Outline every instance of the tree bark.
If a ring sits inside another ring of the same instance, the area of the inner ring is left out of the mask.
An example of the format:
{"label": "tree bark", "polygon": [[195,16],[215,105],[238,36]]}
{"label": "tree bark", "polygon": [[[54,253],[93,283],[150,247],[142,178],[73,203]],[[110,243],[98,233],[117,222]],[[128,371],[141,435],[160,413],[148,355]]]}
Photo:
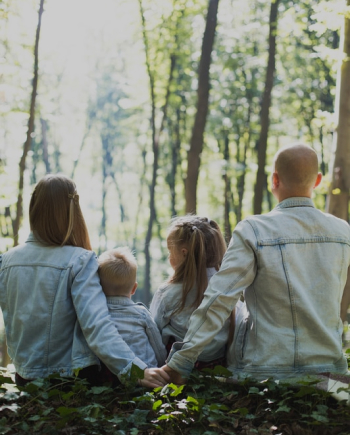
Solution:
{"label": "tree bark", "polygon": [[[350,178],[350,60],[350,19],[346,15],[342,36],[342,40],[340,45],[342,58],[340,69],[340,73],[338,76],[336,109],[338,113],[338,123],[336,131],[334,135],[334,141],[336,148],[333,169],[332,181],[327,200],[327,211],[332,214],[349,222],[349,200]],[[348,0],[346,5],[350,6],[350,0]]]}
{"label": "tree bark", "polygon": [[26,164],[26,158],[31,145],[32,135],[34,130],[35,114],[35,106],[38,82],[39,58],[39,51],[38,53],[42,16],[43,12],[44,0],[40,0],[40,4],[38,14],[38,21],[35,40],[34,53],[34,69],[31,98],[27,133],[26,140],[23,147],[23,151],[19,165],[19,176],[18,195],[16,209],[16,216],[14,222],[14,246],[18,245],[18,234],[23,216],[23,197],[24,175]]}
{"label": "tree bark", "polygon": [[263,193],[265,185],[265,180],[266,176],[265,171],[267,144],[269,125],[269,114],[271,102],[271,96],[273,85],[275,70],[276,40],[277,24],[279,0],[272,0],[271,4],[269,24],[269,43],[268,60],[265,83],[265,87],[261,107],[261,127],[258,145],[258,168],[255,187],[254,190],[254,204],[253,206],[254,214],[260,214],[262,210]]}
{"label": "tree bark", "polygon": [[201,156],[203,145],[203,139],[208,110],[208,106],[210,82],[210,75],[209,75],[211,60],[211,55],[213,47],[217,22],[217,13],[219,0],[209,0],[209,3],[205,29],[203,39],[198,75],[197,104],[197,108],[188,155],[187,177],[185,187],[186,213],[196,213],[197,193],[197,187]]}

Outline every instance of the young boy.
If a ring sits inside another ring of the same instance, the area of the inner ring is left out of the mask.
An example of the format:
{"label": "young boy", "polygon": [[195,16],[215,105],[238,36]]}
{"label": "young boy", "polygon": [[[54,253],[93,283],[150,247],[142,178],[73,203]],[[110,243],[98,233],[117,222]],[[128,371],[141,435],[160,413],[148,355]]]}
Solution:
{"label": "young boy", "polygon": [[120,335],[138,358],[139,358],[149,367],[156,367],[164,364],[166,357],[166,352],[165,347],[162,342],[162,338],[157,326],[146,307],[141,303],[136,303],[131,300],[131,296],[135,293],[137,286],[136,278],[137,266],[136,259],[128,247],[121,247],[104,252],[100,255],[98,260],[99,264],[99,272],[101,285],[107,298],[107,302],[110,314]]}

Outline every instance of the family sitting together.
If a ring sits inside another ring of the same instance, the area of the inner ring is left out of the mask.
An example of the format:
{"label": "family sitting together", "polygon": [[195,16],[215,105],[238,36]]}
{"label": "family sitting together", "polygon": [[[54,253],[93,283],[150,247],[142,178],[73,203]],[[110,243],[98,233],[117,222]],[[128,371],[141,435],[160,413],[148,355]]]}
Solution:
{"label": "family sitting together", "polygon": [[321,181],[316,153],[309,147],[297,144],[282,149],[275,155],[271,189],[279,204],[268,214],[250,216],[238,223],[227,248],[218,224],[209,218],[190,215],[174,218],[169,229],[167,240],[172,275],[154,294],[149,310],[143,304],[133,302],[131,298],[137,287],[137,264],[132,252],[126,247],[106,251],[97,258],[91,248],[88,232],[79,204],[79,198],[74,181],[62,175],[46,175],[37,185],[31,197],[29,212],[31,233],[25,243],[6,252],[0,258],[0,303],[5,323],[8,353],[16,368],[16,383],[21,386],[30,380],[56,373],[66,377],[77,374],[95,384],[110,381],[115,385],[129,376],[133,364],[144,370],[144,378],[138,382],[147,387],[163,386],[169,382],[184,383],[193,369],[213,368],[217,365],[227,366],[234,377],[274,378],[279,379],[326,372],[348,373],[347,361],[342,351],[342,333],[341,304],[347,308],[350,293],[348,275],[350,260],[350,227],[347,222],[317,210],[311,199],[313,190]]}

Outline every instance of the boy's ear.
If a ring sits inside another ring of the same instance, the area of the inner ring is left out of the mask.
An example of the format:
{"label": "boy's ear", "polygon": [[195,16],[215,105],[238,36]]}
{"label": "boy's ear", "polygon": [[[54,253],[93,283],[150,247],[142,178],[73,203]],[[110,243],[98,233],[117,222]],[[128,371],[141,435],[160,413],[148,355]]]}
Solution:
{"label": "boy's ear", "polygon": [[131,294],[132,295],[134,295],[136,291],[138,284],[136,281],[132,289]]}

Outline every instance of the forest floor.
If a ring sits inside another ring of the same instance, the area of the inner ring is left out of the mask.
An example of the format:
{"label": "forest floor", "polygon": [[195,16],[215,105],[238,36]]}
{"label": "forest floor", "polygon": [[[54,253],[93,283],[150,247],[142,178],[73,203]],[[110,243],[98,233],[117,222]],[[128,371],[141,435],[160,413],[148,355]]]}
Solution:
{"label": "forest floor", "polygon": [[[261,382],[250,379],[240,382],[232,382],[217,375],[227,375],[224,368],[217,367],[214,371],[204,373],[194,372],[186,386],[178,386],[170,384],[163,388],[150,390],[137,386],[131,382],[113,389],[107,386],[91,387],[85,381],[59,378],[38,379],[22,388],[16,388],[9,373],[2,367],[0,378],[0,434],[136,434],[153,435],[190,434],[194,435],[207,434],[245,434],[317,435],[350,434],[350,407],[346,400],[339,401],[328,391],[317,389],[317,379],[306,379],[297,385],[286,383],[277,383],[269,379]],[[338,388],[339,394],[349,398],[349,386]],[[135,378],[139,376],[136,369]]]}

